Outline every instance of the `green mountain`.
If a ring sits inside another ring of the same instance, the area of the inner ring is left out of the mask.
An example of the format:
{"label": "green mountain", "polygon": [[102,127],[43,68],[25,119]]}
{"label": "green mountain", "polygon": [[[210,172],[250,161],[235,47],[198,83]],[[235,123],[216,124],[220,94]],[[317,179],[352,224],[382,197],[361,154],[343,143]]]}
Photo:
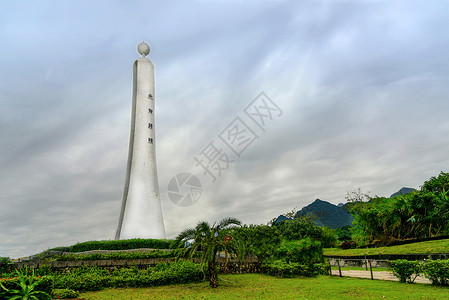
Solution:
{"label": "green mountain", "polygon": [[298,211],[295,216],[296,217],[310,215],[314,218],[317,225],[323,226],[327,226],[331,228],[339,228],[347,225],[351,225],[353,219],[352,215],[345,210],[343,206],[341,207],[319,199],[316,199],[314,202]]}
{"label": "green mountain", "polygon": [[[295,214],[295,218],[301,216],[309,215],[313,217],[317,225],[322,226],[327,226],[334,229],[349,225],[351,225],[353,220],[353,216],[345,209],[346,204],[341,203],[337,205],[318,199],[317,198],[314,202],[304,207],[299,211]],[[391,195],[390,198],[399,195],[403,195],[415,191],[415,189],[411,188],[403,187],[397,192]],[[276,219],[276,223],[292,219],[280,214],[280,216]]]}

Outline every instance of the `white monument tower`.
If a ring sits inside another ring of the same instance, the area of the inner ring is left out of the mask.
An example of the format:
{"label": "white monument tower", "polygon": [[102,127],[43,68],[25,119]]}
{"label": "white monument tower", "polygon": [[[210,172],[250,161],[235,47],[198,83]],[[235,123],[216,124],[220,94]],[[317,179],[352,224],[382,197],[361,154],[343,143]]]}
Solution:
{"label": "white monument tower", "polygon": [[135,61],[133,71],[133,96],[131,126],[129,147],[126,177],[121,210],[115,239],[146,238],[164,239],[166,237],[159,194],[157,171],[156,165],[155,146],[154,105],[155,98],[154,67],[151,61],[146,57],[150,51],[148,44],[141,42],[137,48],[142,57]]}

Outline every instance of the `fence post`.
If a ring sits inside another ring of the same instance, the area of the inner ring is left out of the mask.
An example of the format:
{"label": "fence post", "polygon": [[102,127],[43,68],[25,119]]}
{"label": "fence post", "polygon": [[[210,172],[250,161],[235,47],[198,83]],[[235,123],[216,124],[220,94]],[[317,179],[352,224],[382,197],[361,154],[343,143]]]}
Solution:
{"label": "fence post", "polygon": [[366,270],[368,270],[368,261],[365,253],[365,262]]}
{"label": "fence post", "polygon": [[371,276],[371,280],[375,279],[373,278],[373,274],[371,260],[370,258],[369,263]]}
{"label": "fence post", "polygon": [[337,259],[337,262],[339,270],[339,277],[342,277],[341,266],[340,265],[340,261],[341,260]]}

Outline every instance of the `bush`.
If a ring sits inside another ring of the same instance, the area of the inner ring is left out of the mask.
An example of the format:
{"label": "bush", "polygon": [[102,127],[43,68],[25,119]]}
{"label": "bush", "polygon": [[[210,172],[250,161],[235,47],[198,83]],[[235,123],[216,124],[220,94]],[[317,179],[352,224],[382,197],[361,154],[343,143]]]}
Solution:
{"label": "bush", "polygon": [[431,281],[433,285],[445,286],[449,286],[449,260],[428,260],[424,265],[423,270],[426,278],[427,278]]}
{"label": "bush", "polygon": [[340,248],[344,250],[351,249],[355,249],[357,247],[357,243],[353,241],[345,241],[341,243]]}
{"label": "bush", "polygon": [[291,262],[303,264],[311,264],[318,263],[323,261],[322,247],[320,241],[315,241],[310,238],[306,238],[301,240],[293,241],[282,241],[279,247],[275,251],[275,259],[284,259],[287,263]]}
{"label": "bush", "polygon": [[95,241],[90,241],[76,244],[72,246],[68,247],[58,247],[50,250],[63,250],[66,252],[81,252],[93,250],[124,250],[144,248],[161,249],[169,249],[171,244],[173,240],[161,239],[130,239],[126,240],[117,240]]}
{"label": "bush", "polygon": [[312,238],[310,239],[321,241],[322,245],[327,248],[336,246],[337,240],[337,236],[334,230],[327,227],[321,226],[317,226],[314,222],[312,217],[306,216],[296,217],[296,218],[292,220],[288,220],[275,224],[272,226],[275,230],[277,235],[287,240],[299,240],[305,238]]}
{"label": "bush", "polygon": [[282,260],[276,260],[275,262],[269,263],[264,266],[266,273],[272,276],[281,277],[279,278],[286,277],[292,277],[299,276],[310,277],[315,276],[320,274],[324,275],[329,274],[329,265],[325,263],[309,264],[303,264],[292,262],[288,263]]}
{"label": "bush", "polygon": [[93,291],[112,287],[116,288],[121,287],[143,287],[156,286],[179,283],[197,282],[203,280],[204,274],[201,265],[188,261],[181,260],[175,263],[166,263],[158,264],[153,268],[149,268],[140,270],[135,267],[116,269],[110,274],[108,270],[95,267],[82,267],[78,269],[73,269],[68,273],[55,275],[55,287],[59,289],[67,288],[79,291]]}
{"label": "bush", "polygon": [[418,261],[398,260],[390,261],[390,265],[389,269],[393,272],[393,275],[399,278],[400,282],[406,283],[413,283],[417,276],[421,274],[423,270],[423,266],[422,262]]}
{"label": "bush", "polygon": [[6,257],[0,257],[0,274],[8,272],[10,268],[11,262],[10,258]]}
{"label": "bush", "polygon": [[79,293],[73,290],[69,289],[54,289],[51,294],[52,298],[55,299],[68,299],[77,298],[79,297]]}

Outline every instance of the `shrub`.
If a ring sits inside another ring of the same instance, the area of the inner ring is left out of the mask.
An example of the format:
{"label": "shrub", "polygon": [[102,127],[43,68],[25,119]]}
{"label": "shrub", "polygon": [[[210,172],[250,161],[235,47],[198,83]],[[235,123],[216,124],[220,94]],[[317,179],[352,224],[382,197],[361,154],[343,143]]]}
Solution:
{"label": "shrub", "polygon": [[108,270],[95,267],[82,267],[78,269],[73,269],[69,272],[65,274],[55,274],[55,287],[59,289],[67,288],[79,291],[93,291],[111,287],[142,287],[155,286],[179,283],[197,282],[203,280],[204,277],[201,265],[188,261],[180,260],[175,263],[166,263],[158,264],[153,268],[149,268],[140,270],[135,267],[115,269],[110,274]]}
{"label": "shrub", "polygon": [[53,299],[68,299],[77,298],[79,297],[79,293],[73,290],[69,289],[54,289],[51,294]]}
{"label": "shrub", "polygon": [[280,246],[275,250],[275,259],[283,259],[287,262],[293,262],[303,264],[312,264],[322,262],[323,260],[321,243],[319,241],[315,241],[310,238],[305,238],[300,240],[294,241],[285,241],[281,242]]}
{"label": "shrub", "polygon": [[281,277],[292,277],[299,276],[310,277],[315,276],[320,274],[324,275],[329,274],[329,265],[325,263],[309,264],[303,264],[292,262],[288,263],[282,260],[276,260],[276,261],[269,263],[264,266],[266,273],[272,276]]}
{"label": "shrub", "polygon": [[308,216],[299,216],[292,220],[288,220],[275,224],[271,227],[275,228],[276,234],[287,240],[299,240],[305,238],[310,238],[314,240],[321,241],[324,247],[335,247],[337,240],[337,236],[334,230],[327,227],[321,226],[317,226],[314,221],[312,217]]}
{"label": "shrub", "polygon": [[428,260],[424,265],[423,270],[426,278],[428,278],[434,285],[445,286],[449,285],[449,260]]}
{"label": "shrub", "polygon": [[11,262],[10,258],[6,257],[0,257],[0,276],[3,273],[8,272],[8,271],[10,268]]}
{"label": "shrub", "polygon": [[393,261],[389,261],[390,265],[389,269],[393,272],[393,275],[399,278],[400,282],[406,283],[413,283],[417,276],[421,275],[423,268],[423,264],[419,261],[397,260]]}
{"label": "shrub", "polygon": [[355,249],[357,247],[357,243],[353,241],[345,241],[341,243],[340,248],[344,250],[351,249]]}

